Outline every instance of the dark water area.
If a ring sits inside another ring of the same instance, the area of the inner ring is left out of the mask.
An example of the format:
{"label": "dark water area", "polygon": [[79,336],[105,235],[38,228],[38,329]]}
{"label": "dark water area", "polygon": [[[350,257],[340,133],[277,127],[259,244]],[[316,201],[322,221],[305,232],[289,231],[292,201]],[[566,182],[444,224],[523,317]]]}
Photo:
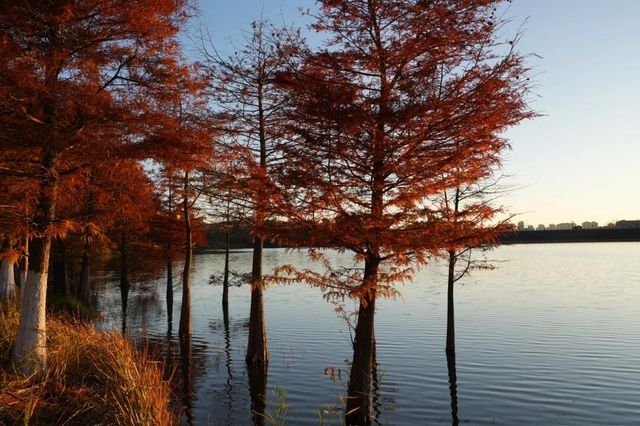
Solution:
{"label": "dark water area", "polygon": [[[475,272],[456,286],[456,359],[445,355],[446,311],[446,265],[436,263],[418,273],[413,283],[400,287],[402,298],[378,301],[376,317],[376,379],[373,391],[373,406],[377,424],[392,425],[470,424],[475,425],[640,425],[640,243],[583,243],[503,246],[490,254],[498,270]],[[250,385],[244,361],[247,340],[250,293],[248,286],[230,288],[229,313],[225,317],[221,303],[222,287],[209,284],[209,276],[222,273],[224,254],[210,253],[195,255],[192,290],[193,337],[188,348],[181,351],[177,338],[181,293],[178,285],[174,298],[172,333],[168,335],[167,312],[164,298],[166,279],[133,284],[128,297],[126,325],[132,336],[147,335],[176,361],[182,358],[175,383],[183,411],[182,424],[207,425],[252,425]],[[340,424],[351,352],[349,328],[317,289],[300,284],[268,287],[264,298],[270,358],[266,388],[265,416],[274,416],[281,397],[287,403],[286,425]],[[121,329],[122,305],[118,279],[108,276],[95,282],[98,306],[106,315],[99,327]],[[289,253],[279,248],[265,250],[265,271],[283,263],[309,265],[304,253]],[[241,273],[250,271],[251,251],[238,251],[231,254],[231,268]],[[333,253],[334,261],[348,265],[347,256]]]}

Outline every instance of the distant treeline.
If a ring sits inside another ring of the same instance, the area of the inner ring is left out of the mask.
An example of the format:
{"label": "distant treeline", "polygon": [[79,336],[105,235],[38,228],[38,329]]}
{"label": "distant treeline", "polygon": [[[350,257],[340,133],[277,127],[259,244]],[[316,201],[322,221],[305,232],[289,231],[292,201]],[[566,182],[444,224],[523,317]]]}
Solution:
{"label": "distant treeline", "polygon": [[[611,242],[640,241],[640,228],[599,228],[593,229],[551,230],[540,231],[532,230],[517,231],[502,235],[497,242],[501,244],[530,243],[554,243],[577,242]],[[252,238],[249,225],[237,224],[230,227],[229,239],[230,249],[252,248]],[[206,226],[207,249],[220,250],[225,248],[226,231],[224,226],[219,224],[210,224]],[[265,247],[280,247],[285,246],[276,242],[265,240]]]}
{"label": "distant treeline", "polygon": [[598,228],[596,229],[547,230],[543,231],[531,230],[524,230],[502,235],[499,239],[499,243],[503,244],[526,243],[556,243],[579,242],[613,242],[640,241],[640,228]]}
{"label": "distant treeline", "polygon": [[[251,248],[253,243],[253,238],[251,234],[251,226],[244,224],[233,224],[229,225],[221,224],[207,224],[205,228],[205,234],[208,245],[203,249],[218,250],[226,249],[226,230],[229,229],[229,245],[231,249],[247,248]],[[279,245],[267,239],[264,242],[264,248],[280,247]]]}

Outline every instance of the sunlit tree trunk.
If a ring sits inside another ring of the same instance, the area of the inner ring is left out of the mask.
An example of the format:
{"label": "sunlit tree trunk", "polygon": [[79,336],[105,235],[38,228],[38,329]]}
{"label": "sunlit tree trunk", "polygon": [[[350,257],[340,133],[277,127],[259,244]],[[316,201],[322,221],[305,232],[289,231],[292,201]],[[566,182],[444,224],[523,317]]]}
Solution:
{"label": "sunlit tree trunk", "polygon": [[[57,179],[53,178],[45,181],[41,191],[37,217],[35,221],[40,226],[39,234],[33,237],[30,247],[30,255],[29,268],[24,287],[21,291],[21,298],[20,319],[13,352],[13,359],[23,373],[28,374],[46,366],[46,305],[47,283],[51,243],[52,239],[47,226],[54,221],[57,192]],[[49,165],[46,160],[44,166]]]}
{"label": "sunlit tree trunk", "polygon": [[376,293],[375,289],[379,263],[377,260],[367,260],[365,264],[364,283],[372,290],[365,293],[360,302],[353,347],[354,351],[348,387],[348,397],[346,409],[346,425],[367,425],[371,423],[371,399],[372,365],[375,339],[374,334],[374,328]]}
{"label": "sunlit tree trunk", "polygon": [[189,202],[187,193],[188,189],[188,173],[185,173],[184,182],[183,209],[185,232],[185,254],[183,274],[183,287],[181,313],[179,328],[179,335],[181,339],[192,334],[191,311],[190,280],[192,257],[192,231],[190,219],[190,213]]}

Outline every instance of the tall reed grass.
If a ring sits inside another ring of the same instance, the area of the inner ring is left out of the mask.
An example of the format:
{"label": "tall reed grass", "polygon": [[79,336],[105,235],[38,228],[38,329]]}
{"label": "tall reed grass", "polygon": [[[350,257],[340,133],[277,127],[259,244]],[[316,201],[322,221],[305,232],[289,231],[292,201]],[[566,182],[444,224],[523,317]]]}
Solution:
{"label": "tall reed grass", "polygon": [[178,422],[170,407],[171,391],[168,381],[163,378],[163,365],[150,359],[148,348],[139,351],[126,339],[117,333],[100,333],[89,324],[65,322],[50,315],[47,322],[48,332],[48,357],[46,369],[29,377],[21,376],[10,361],[10,353],[19,320],[16,305],[0,305],[0,424],[51,425],[172,425]]}

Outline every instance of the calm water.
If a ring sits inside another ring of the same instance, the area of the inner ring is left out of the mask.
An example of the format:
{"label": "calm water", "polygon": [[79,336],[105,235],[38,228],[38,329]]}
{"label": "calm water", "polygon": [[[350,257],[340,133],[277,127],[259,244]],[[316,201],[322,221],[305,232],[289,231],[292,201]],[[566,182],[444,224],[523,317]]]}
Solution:
{"label": "calm water", "polygon": [[[446,287],[445,267],[437,264],[420,272],[412,283],[401,288],[403,298],[378,302],[376,325],[378,380],[373,402],[379,424],[394,425],[455,424],[452,402],[460,422],[472,425],[640,425],[640,243],[520,245],[500,248],[491,254],[499,269],[477,272],[460,283],[456,291],[457,387],[451,392],[445,351]],[[348,377],[347,361],[351,355],[348,327],[318,290],[299,285],[270,287],[266,292],[265,306],[270,355],[267,397],[276,402],[279,388],[286,391],[288,425],[319,425],[318,409],[329,415],[332,407],[339,406],[346,385],[328,373],[331,367],[341,372],[344,383]],[[223,254],[204,254],[195,256],[193,286],[193,380],[178,385],[192,397],[186,403],[182,422],[200,425],[251,425],[248,379],[244,365],[250,296],[248,286],[230,288],[230,319],[225,328],[221,303],[222,287],[208,284],[210,275],[222,272]],[[129,297],[127,328],[140,335],[142,328],[156,341],[166,340],[167,330],[164,277],[157,282],[133,284]],[[122,311],[119,287],[107,278],[97,284],[99,308],[107,313],[107,323],[120,328]],[[307,256],[276,249],[264,251],[266,269],[285,262],[304,267]],[[251,252],[241,250],[231,255],[231,267],[240,273],[249,271]],[[173,334],[177,332],[181,295],[178,287],[175,296]],[[334,254],[335,260],[344,262],[344,256]],[[275,404],[268,403],[267,413]]]}

